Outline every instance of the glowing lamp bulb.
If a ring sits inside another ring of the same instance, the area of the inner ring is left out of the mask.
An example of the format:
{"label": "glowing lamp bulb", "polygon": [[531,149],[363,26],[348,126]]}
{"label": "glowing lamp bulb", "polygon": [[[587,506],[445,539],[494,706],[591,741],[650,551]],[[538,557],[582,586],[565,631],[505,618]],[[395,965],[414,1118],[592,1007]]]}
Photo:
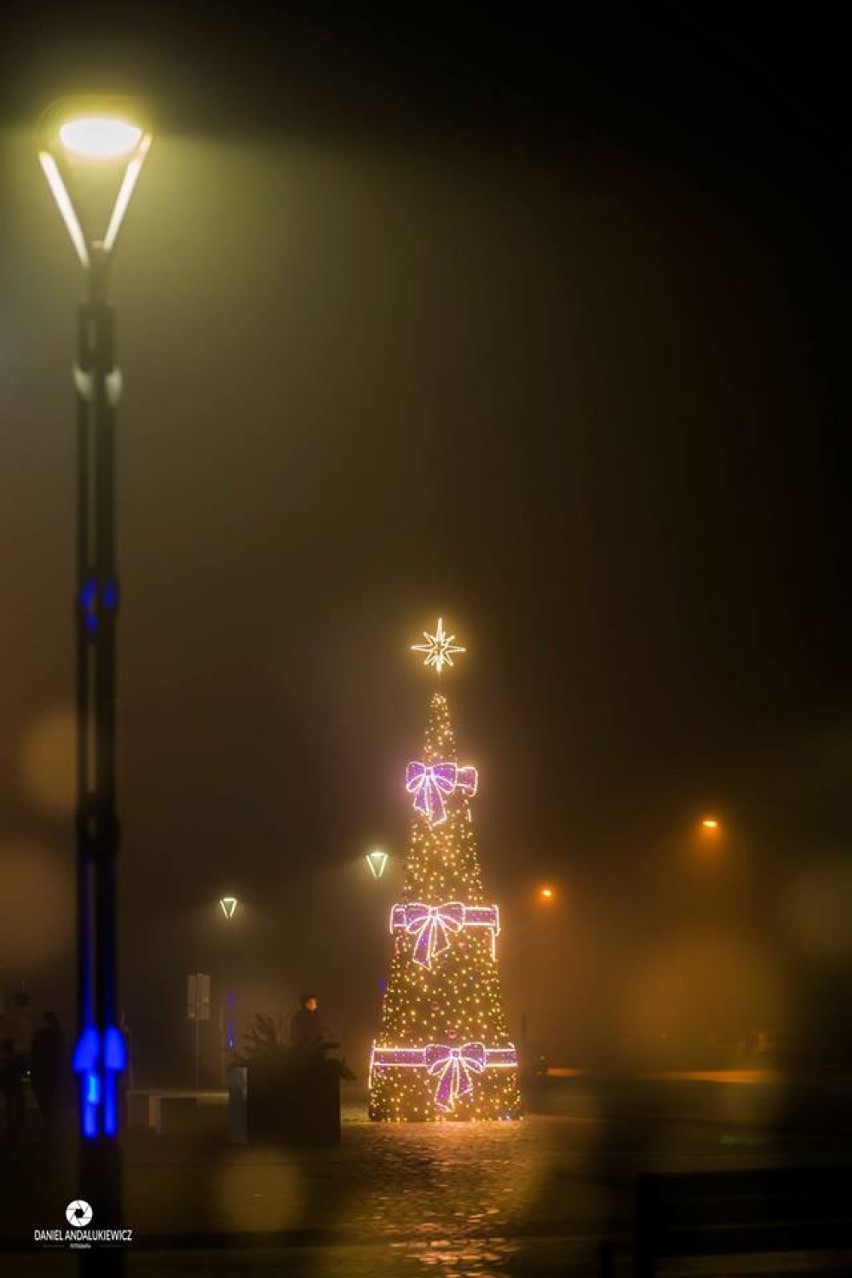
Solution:
{"label": "glowing lamp bulb", "polygon": [[238,903],[237,898],[231,896],[227,896],[220,899],[219,903],[224,915],[228,919],[233,918]]}
{"label": "glowing lamp bulb", "polygon": [[715,818],[707,817],[702,820],[702,828],[706,831],[717,831],[719,822]]}
{"label": "glowing lamp bulb", "polygon": [[549,886],[543,886],[539,891],[540,898],[545,901],[552,901],[554,897],[554,890]]}
{"label": "glowing lamp bulb", "polygon": [[90,160],[114,160],[130,155],[139,144],[143,132],[141,128],[121,119],[102,116],[84,116],[67,121],[59,128],[59,137],[66,150],[79,157]]}

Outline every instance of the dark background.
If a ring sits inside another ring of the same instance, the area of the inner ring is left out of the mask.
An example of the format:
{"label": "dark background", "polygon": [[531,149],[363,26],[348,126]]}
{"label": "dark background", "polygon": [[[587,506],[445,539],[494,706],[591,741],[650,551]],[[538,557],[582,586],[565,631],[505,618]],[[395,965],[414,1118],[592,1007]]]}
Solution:
{"label": "dark background", "polygon": [[[0,831],[3,984],[70,1013],[73,474],[71,361],[78,269],[37,164],[34,122],[53,97],[84,89],[135,92],[151,103],[157,138],[128,216],[113,277],[125,391],[120,418],[119,518],[123,987],[142,1072],[161,1077],[190,1068],[183,980],[196,966],[238,989],[241,1010],[289,1010],[298,989],[314,985],[356,1058],[368,1043],[408,832],[401,771],[420,743],[431,682],[406,648],[441,613],[469,651],[447,683],[462,756],[481,768],[476,814],[485,874],[506,920],[502,948],[510,1018],[556,1059],[604,1058],[615,1043],[784,1029],[828,1056],[848,1039],[847,985],[852,931],[847,541],[848,159],[840,30],[827,13],[790,18],[722,3],[711,9],[525,6],[511,14],[415,5],[404,11],[148,5],[103,7],[8,6],[4,9],[0,207],[0,550],[6,603],[0,610]],[[360,858],[379,843],[397,858],[390,879],[374,885]],[[544,916],[533,894],[545,879],[557,885],[556,907]],[[695,832],[708,811],[723,823],[712,847]],[[216,912],[224,890],[242,901],[232,926]]]}

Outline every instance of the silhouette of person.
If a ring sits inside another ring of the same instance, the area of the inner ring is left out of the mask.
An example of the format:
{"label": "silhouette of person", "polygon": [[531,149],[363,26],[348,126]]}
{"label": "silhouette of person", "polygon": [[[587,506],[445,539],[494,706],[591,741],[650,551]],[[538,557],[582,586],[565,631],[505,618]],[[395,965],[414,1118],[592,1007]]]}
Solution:
{"label": "silhouette of person", "polygon": [[327,1042],[327,1034],[318,1012],[318,999],[316,993],[308,992],[299,995],[300,1008],[291,1017],[289,1029],[291,1045],[298,1051],[306,1054],[319,1051],[323,1046],[338,1046]]}
{"label": "silhouette of person", "polygon": [[18,1134],[16,1119],[18,1109],[13,1076],[13,1063],[12,1042],[8,1032],[7,1019],[4,1015],[0,1029],[0,1090],[2,1090],[7,1128],[10,1136],[14,1139]]}
{"label": "silhouette of person", "polygon": [[15,993],[13,1010],[4,1017],[0,1035],[0,1052],[2,1056],[2,1086],[7,1114],[8,1131],[13,1139],[18,1139],[23,1133],[26,1115],[26,1099],[23,1086],[24,1073],[28,1065],[33,1031],[32,1015],[29,1009],[30,997],[24,990]]}
{"label": "silhouette of person", "polygon": [[65,1040],[58,1018],[54,1012],[44,1012],[42,1024],[33,1035],[30,1053],[30,1074],[34,1094],[49,1135],[55,1134],[66,1075]]}

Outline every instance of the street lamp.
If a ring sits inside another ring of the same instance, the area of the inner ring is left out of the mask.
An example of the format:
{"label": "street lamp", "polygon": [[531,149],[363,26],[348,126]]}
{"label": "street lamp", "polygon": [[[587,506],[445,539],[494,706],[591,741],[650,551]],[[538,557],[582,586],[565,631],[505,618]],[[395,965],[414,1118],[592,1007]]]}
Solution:
{"label": "street lamp", "polygon": [[[39,160],[86,277],[86,300],[78,305],[75,383],[77,411],[77,590],[76,594],[77,706],[77,802],[76,809],[78,944],[78,1035],[72,1064],[79,1078],[81,1196],[92,1202],[105,1226],[121,1223],[121,1159],[117,1139],[119,1123],[119,1078],[126,1065],[125,1043],[117,1025],[116,866],[120,838],[115,789],[115,634],[119,597],[114,548],[115,415],[122,385],[115,359],[114,312],[107,299],[108,269],[127,208],[151,143],[151,134],[126,100],[77,100],[58,102],[44,115],[39,132]],[[120,1252],[101,1252],[96,1260],[119,1256],[110,1272],[120,1271]]]}
{"label": "street lamp", "polygon": [[383,851],[377,849],[370,852],[365,857],[368,866],[375,880],[381,879],[386,867],[389,859],[388,854]]}
{"label": "street lamp", "polygon": [[719,822],[715,817],[707,816],[702,819],[701,824],[701,829],[703,834],[712,836],[718,833],[720,827]]}
{"label": "street lamp", "polygon": [[545,904],[552,904],[555,899],[555,891],[553,887],[549,885],[543,885],[538,890],[538,899]]}
{"label": "street lamp", "polygon": [[[235,1043],[234,1020],[235,992],[227,989],[219,1007],[220,1071],[222,1084],[227,1085],[228,1074],[227,1070],[228,1054],[234,1051]],[[239,903],[235,896],[228,895],[219,898],[219,906],[226,920],[232,921]]]}

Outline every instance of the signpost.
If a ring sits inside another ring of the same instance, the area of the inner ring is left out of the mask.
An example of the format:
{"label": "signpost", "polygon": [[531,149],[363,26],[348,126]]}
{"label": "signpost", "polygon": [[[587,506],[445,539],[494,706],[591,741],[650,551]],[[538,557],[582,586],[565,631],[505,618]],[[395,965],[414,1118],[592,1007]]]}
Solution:
{"label": "signpost", "polygon": [[210,974],[194,973],[187,977],[187,1012],[188,1020],[194,1022],[194,1059],[195,1083],[196,1091],[200,1086],[200,1022],[210,1020]]}

